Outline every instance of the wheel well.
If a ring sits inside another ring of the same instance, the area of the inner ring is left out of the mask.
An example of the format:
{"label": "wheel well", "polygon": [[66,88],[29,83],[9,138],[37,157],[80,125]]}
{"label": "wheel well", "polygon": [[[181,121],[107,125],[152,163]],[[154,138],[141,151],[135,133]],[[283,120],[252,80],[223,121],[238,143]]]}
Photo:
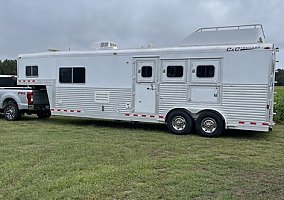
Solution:
{"label": "wheel well", "polygon": [[225,125],[225,123],[226,121],[222,114],[215,110],[205,109],[207,110],[202,110],[196,114],[198,114],[198,117],[201,113],[206,112],[211,112],[217,114],[223,121]]}
{"label": "wheel well", "polygon": [[190,115],[190,117],[192,117],[192,113],[187,110],[183,108],[176,108],[168,112],[165,118],[165,122],[167,122],[168,117],[170,113],[177,111],[182,111]]}
{"label": "wheel well", "polygon": [[2,108],[4,108],[5,104],[10,101],[16,103],[17,105],[17,102],[12,98],[8,98],[4,100],[3,103]]}

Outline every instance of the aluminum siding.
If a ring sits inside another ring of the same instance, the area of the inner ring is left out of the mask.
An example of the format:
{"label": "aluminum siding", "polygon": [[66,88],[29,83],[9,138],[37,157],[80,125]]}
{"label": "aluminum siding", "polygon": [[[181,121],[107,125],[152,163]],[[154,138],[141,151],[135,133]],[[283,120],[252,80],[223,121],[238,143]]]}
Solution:
{"label": "aluminum siding", "polygon": [[[100,116],[117,115],[126,113],[129,113],[131,108],[131,96],[132,94],[131,89],[123,88],[120,89],[116,88],[100,88],[70,87],[56,87],[56,109],[65,109],[70,110],[72,109],[77,110],[81,110],[83,115],[93,116],[95,117]],[[109,103],[95,103],[95,91],[105,92],[109,92]],[[127,106],[128,103],[129,109]]]}
{"label": "aluminum siding", "polygon": [[267,122],[267,92],[268,88],[267,85],[223,85],[222,109],[223,112],[229,124],[234,123],[241,121],[254,122],[252,121],[259,122]]}
{"label": "aluminum siding", "polygon": [[168,111],[176,107],[182,107],[186,105],[187,105],[188,89],[186,88],[188,88],[187,84],[183,83],[171,83],[173,84],[165,83],[161,83],[159,87],[159,109],[158,114],[161,115],[166,115]]}

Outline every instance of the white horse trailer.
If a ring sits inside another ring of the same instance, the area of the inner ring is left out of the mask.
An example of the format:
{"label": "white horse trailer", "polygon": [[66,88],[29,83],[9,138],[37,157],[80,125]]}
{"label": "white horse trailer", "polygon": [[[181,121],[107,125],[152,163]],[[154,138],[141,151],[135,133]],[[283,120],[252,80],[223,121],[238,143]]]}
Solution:
{"label": "white horse trailer", "polygon": [[156,123],[166,123],[171,132],[177,134],[189,134],[195,124],[198,133],[204,136],[212,137],[220,135],[226,129],[232,129],[262,131],[269,131],[273,124],[274,75],[275,71],[275,49],[273,44],[264,43],[265,36],[261,25],[247,25],[245,26],[237,26],[206,28],[199,29],[184,40],[182,46],[165,48],[117,49],[109,49],[90,51],[76,51],[24,54],[18,56],[18,84],[46,88],[52,115],[57,115],[117,120],[134,121]]}

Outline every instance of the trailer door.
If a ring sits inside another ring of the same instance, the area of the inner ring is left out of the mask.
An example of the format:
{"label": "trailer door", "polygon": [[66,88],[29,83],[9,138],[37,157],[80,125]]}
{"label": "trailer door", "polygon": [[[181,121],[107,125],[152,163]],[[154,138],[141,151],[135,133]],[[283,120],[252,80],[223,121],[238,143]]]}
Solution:
{"label": "trailer door", "polygon": [[155,59],[149,59],[143,58],[145,59],[137,59],[135,63],[135,74],[136,72],[134,86],[135,94],[135,98],[134,96],[135,102],[134,111],[138,113],[149,113],[153,114],[156,113],[156,80],[157,60]]}
{"label": "trailer door", "polygon": [[191,60],[191,77],[190,98],[190,102],[195,103],[220,103],[220,85],[221,79],[220,81],[221,75],[221,59],[193,59],[195,60]]}

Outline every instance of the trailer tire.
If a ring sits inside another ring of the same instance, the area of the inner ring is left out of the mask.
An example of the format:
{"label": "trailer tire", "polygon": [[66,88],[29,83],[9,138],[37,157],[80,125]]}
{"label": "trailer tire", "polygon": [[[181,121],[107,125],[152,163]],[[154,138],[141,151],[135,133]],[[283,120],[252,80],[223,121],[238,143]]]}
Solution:
{"label": "trailer tire", "polygon": [[41,112],[37,114],[38,118],[41,119],[45,119],[50,117],[51,116],[51,112],[49,111],[45,111],[47,112]]}
{"label": "trailer tire", "polygon": [[4,116],[6,120],[10,121],[14,121],[20,119],[21,115],[21,114],[17,105],[18,104],[12,101],[9,101],[5,104],[4,109]]}
{"label": "trailer tire", "polygon": [[179,110],[171,112],[169,115],[168,115],[166,123],[168,128],[171,133],[178,135],[182,135],[189,134],[192,129],[193,123],[193,121],[190,115],[187,113],[183,111]]}
{"label": "trailer tire", "polygon": [[206,137],[217,137],[221,135],[224,131],[224,122],[221,117],[217,114],[213,112],[207,111],[205,111],[200,114],[196,121],[196,130],[199,135]]}

